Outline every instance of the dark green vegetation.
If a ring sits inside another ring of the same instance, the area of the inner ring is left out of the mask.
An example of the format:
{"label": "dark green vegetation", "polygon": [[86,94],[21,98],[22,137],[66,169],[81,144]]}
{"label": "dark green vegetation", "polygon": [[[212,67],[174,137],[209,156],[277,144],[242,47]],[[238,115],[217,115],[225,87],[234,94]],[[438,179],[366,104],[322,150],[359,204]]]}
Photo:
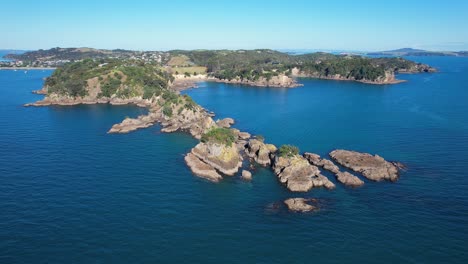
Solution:
{"label": "dark green vegetation", "polygon": [[289,157],[289,158],[299,154],[299,148],[295,146],[291,145],[283,145],[279,148],[278,152],[280,157]]}
{"label": "dark green vegetation", "polygon": [[168,92],[168,83],[173,77],[157,65],[128,60],[124,61],[120,60],[98,60],[86,59],[79,62],[65,64],[64,66],[60,67],[46,80],[45,84],[48,88],[48,92],[61,95],[78,96],[86,96],[91,90],[100,91],[96,97],[110,97],[114,95],[120,98],[129,98],[137,96],[141,96],[146,99]]}
{"label": "dark green vegetation", "polygon": [[173,113],[173,106],[178,106],[177,114],[181,114],[184,109],[194,111],[196,110],[197,105],[190,96],[185,94],[183,95],[178,95],[175,93],[169,90],[162,92],[162,101],[159,101],[160,106],[162,106],[162,110],[164,115],[168,117],[172,117]]}
{"label": "dark green vegetation", "polygon": [[202,136],[201,141],[206,143],[207,142],[223,144],[230,147],[235,140],[235,136],[233,132],[229,129],[225,128],[213,128],[206,133]]}
{"label": "dark green vegetation", "polygon": [[336,55],[325,53],[316,53],[301,55],[293,55],[271,50],[239,50],[235,51],[223,50],[202,50],[186,51],[177,50],[169,52],[173,58],[174,56],[188,58],[187,63],[206,67],[208,73],[219,79],[231,80],[235,78],[239,78],[245,80],[255,81],[261,78],[269,79],[280,74],[291,75],[294,69],[300,71],[302,75],[314,77],[334,77],[337,75],[342,78],[374,81],[384,77],[386,71],[393,72],[401,70],[406,71],[422,71],[430,66],[415,63],[404,59],[388,58],[381,58],[377,59],[358,56],[342,55]]}
{"label": "dark green vegetation", "polygon": [[[427,65],[417,63],[400,58],[371,58],[347,55],[336,55],[325,53],[316,53],[300,55],[292,55],[272,50],[199,50],[187,51],[177,50],[166,52],[142,52],[119,50],[100,50],[85,48],[73,48],[67,49],[56,48],[49,50],[43,50],[28,52],[17,57],[41,66],[60,65],[54,73],[46,82],[49,92],[72,97],[90,95],[97,97],[114,97],[123,98],[142,97],[146,99],[161,95],[167,91],[169,82],[173,80],[172,73],[184,73],[187,78],[201,72],[222,80],[240,79],[249,81],[268,80],[279,75],[343,79],[376,82],[382,82],[388,73],[397,72],[416,72],[433,71],[434,69]],[[63,64],[65,59],[78,61]]]}

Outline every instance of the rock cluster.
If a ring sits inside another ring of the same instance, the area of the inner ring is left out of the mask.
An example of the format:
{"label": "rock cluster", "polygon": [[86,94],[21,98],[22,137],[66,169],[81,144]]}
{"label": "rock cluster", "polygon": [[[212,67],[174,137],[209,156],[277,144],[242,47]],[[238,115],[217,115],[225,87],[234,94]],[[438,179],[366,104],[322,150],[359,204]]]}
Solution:
{"label": "rock cluster", "polygon": [[198,139],[211,128],[216,126],[216,125],[211,116],[202,108],[198,106],[197,108],[192,110],[183,108],[179,108],[183,106],[173,106],[172,113],[180,113],[171,115],[173,116],[168,116],[163,114],[161,109],[159,110],[161,115],[163,118],[161,122],[162,127],[161,131],[169,133],[174,132],[180,130],[189,132],[194,138]]}
{"label": "rock cluster", "polygon": [[312,153],[307,152],[303,154],[304,158],[305,158],[312,164],[316,166],[321,167],[324,169],[336,174],[337,173],[340,171],[338,166],[336,165],[331,161],[327,159],[323,158],[322,159],[319,155]]}
{"label": "rock cluster", "polygon": [[365,177],[371,180],[376,181],[380,181],[384,180],[395,181],[398,179],[398,167],[394,164],[385,160],[381,157],[377,155],[373,155],[366,153],[362,153],[354,151],[342,150],[335,150],[330,153],[330,157],[335,161],[341,165],[354,171],[361,173]]}
{"label": "rock cluster", "polygon": [[284,201],[284,203],[290,211],[295,212],[308,212],[313,211],[318,209],[317,202],[317,200],[312,198],[307,199],[305,198],[289,198]]}
{"label": "rock cluster", "polygon": [[328,178],[320,174],[320,170],[315,166],[310,164],[306,159],[298,155],[291,157],[275,157],[273,167],[274,171],[278,177],[281,183],[286,184],[286,186],[290,191],[297,192],[304,192],[308,191],[314,187],[324,187],[328,189],[332,189],[336,187]]}
{"label": "rock cluster", "polygon": [[245,153],[256,162],[261,165],[265,166],[267,165],[271,165],[271,161],[273,157],[273,155],[277,150],[276,146],[275,146],[271,144],[266,144],[260,140],[256,139],[250,139],[247,144],[246,146]]}

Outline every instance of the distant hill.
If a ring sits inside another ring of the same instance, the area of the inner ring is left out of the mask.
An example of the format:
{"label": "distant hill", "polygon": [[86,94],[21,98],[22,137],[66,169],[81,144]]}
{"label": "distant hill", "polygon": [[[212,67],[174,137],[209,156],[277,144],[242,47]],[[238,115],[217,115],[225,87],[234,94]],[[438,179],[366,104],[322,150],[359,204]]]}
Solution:
{"label": "distant hill", "polygon": [[7,55],[10,54],[21,54],[26,52],[27,51],[19,50],[0,50],[0,61],[9,61],[9,59],[4,57]]}
{"label": "distant hill", "polygon": [[420,49],[406,48],[403,48],[399,49],[386,51],[374,52],[367,53],[366,55],[375,56],[468,56],[468,52],[466,51],[429,51]]}

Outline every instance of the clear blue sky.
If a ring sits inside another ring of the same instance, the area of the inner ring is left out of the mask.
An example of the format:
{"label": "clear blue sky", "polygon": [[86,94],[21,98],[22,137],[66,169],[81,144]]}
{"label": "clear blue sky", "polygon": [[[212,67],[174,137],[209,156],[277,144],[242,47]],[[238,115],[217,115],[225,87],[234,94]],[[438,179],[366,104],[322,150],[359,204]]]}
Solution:
{"label": "clear blue sky", "polygon": [[387,1],[338,1],[334,0],[318,1],[287,0],[275,1],[234,0],[230,1],[210,1],[206,0],[184,1],[174,0],[134,1],[102,1],[94,0],[66,1],[37,0],[33,1],[10,0],[1,2],[0,49],[32,49],[58,47],[72,47],[119,48],[144,50],[191,49],[205,48],[210,49],[251,49],[255,48],[298,49],[373,50],[384,50],[405,47],[419,48],[435,50],[468,50],[468,1],[399,0]]}

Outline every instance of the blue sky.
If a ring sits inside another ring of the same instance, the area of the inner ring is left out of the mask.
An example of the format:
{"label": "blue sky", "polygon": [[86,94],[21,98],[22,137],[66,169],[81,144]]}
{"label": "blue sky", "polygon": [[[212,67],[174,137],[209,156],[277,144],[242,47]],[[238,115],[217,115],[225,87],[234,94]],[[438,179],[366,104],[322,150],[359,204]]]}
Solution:
{"label": "blue sky", "polygon": [[407,47],[435,50],[468,50],[468,1],[417,1],[377,1],[338,1],[334,0],[320,1],[285,0],[277,1],[257,1],[251,0],[213,1],[204,0],[186,1],[172,0],[134,1],[100,1],[96,0],[66,1],[37,0],[33,1],[14,0],[1,2],[0,49],[33,49],[57,47],[72,47],[119,48],[143,50],[194,49],[248,49],[259,48],[292,49],[355,50],[383,50]]}

